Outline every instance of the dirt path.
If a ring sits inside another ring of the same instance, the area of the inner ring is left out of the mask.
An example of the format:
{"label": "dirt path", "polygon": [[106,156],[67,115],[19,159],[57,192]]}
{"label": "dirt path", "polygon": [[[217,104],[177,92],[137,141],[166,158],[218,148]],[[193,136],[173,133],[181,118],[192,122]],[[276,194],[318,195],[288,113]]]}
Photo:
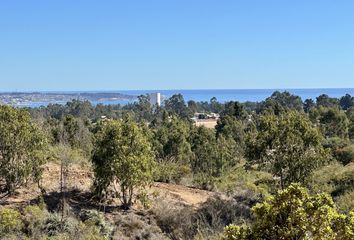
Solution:
{"label": "dirt path", "polygon": [[152,191],[157,191],[166,195],[167,198],[172,198],[169,200],[178,201],[188,205],[198,205],[206,201],[210,197],[214,196],[216,194],[215,193],[207,191],[191,188],[180,185],[163,183],[154,183],[152,187]]}
{"label": "dirt path", "polygon": [[[151,187],[148,191],[150,195],[157,194],[164,199],[172,203],[186,205],[197,206],[206,201],[208,198],[216,195],[216,193],[192,188],[186,187],[181,185],[162,183],[153,183]],[[67,179],[67,189],[76,189],[82,192],[89,192],[93,181],[93,173],[80,167],[79,165],[71,165]],[[18,205],[16,206],[27,205],[32,200],[38,197],[41,193],[36,184],[31,184],[18,190],[16,195],[10,197],[6,197],[0,200],[0,205]],[[53,163],[49,163],[44,166],[44,171],[41,185],[46,193],[55,192],[60,192],[60,165]]]}

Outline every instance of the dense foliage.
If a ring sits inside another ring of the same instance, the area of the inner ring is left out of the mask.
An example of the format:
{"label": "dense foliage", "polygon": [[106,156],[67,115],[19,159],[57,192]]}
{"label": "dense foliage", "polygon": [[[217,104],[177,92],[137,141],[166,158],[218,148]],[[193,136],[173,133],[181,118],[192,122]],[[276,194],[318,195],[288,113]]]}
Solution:
{"label": "dense foliage", "polygon": [[[93,193],[116,206],[118,198],[125,209],[131,208],[135,201],[140,201],[145,208],[151,208],[163,233],[173,239],[218,239],[225,225],[246,223],[247,227],[231,225],[226,231],[228,239],[307,239],[349,239],[354,205],[354,98],[348,94],[338,99],[323,94],[316,99],[303,99],[288,92],[275,92],[262,102],[250,102],[242,103],[234,101],[222,103],[213,98],[206,102],[185,101],[180,93],[168,99],[160,106],[152,106],[147,95],[139,96],[136,102],[125,105],[93,105],[89,102],[74,100],[64,105],[54,104],[44,107],[29,109],[17,109],[6,106],[0,106],[0,177],[1,191],[14,193],[18,187],[33,180],[39,181],[44,160],[77,164],[94,173]],[[21,211],[2,209],[0,215],[0,229],[7,234],[19,234],[25,230],[27,236],[64,236],[69,238],[79,231],[84,231],[95,240],[100,236],[108,237],[109,227],[105,230],[96,227],[104,220],[96,214],[95,221],[82,222],[72,219],[77,230],[70,229],[63,221],[64,217],[32,209]],[[151,194],[143,189],[152,181],[179,184],[209,190],[222,197],[210,200],[198,208],[164,206],[160,200],[153,207]],[[197,127],[196,118],[215,123],[215,127],[205,126]],[[42,220],[30,218],[38,214]],[[35,227],[29,223],[39,221]],[[304,185],[307,190],[293,183]],[[213,115],[215,119],[205,119]]]}
{"label": "dense foliage", "polygon": [[318,194],[311,197],[306,190],[298,185],[292,184],[287,188],[277,193],[274,197],[270,197],[264,202],[256,205],[252,209],[256,219],[250,226],[239,226],[231,225],[225,228],[225,240],[251,240],[264,239],[297,239],[302,240],[309,239],[318,240],[322,239],[347,240],[354,238],[354,211],[348,216],[338,213],[332,200],[327,194]]}
{"label": "dense foliage", "polygon": [[[135,189],[146,185],[152,178],[152,170],[154,165],[154,161],[150,143],[144,132],[142,127],[133,122],[128,118],[121,121],[109,121],[103,124],[102,129],[97,135],[97,139],[94,150],[92,159],[93,163],[93,168],[95,175],[95,183],[96,193],[101,194],[106,193],[110,186],[113,186],[113,190],[119,194],[124,208],[129,208],[132,204]],[[120,191],[116,190],[120,187]]]}
{"label": "dense foliage", "polygon": [[44,153],[45,143],[45,139],[39,128],[31,122],[30,115],[25,111],[6,106],[0,106],[0,176],[1,192],[5,191],[11,193],[18,187],[22,185],[27,181],[32,180],[38,181],[41,174],[41,166],[45,160]]}

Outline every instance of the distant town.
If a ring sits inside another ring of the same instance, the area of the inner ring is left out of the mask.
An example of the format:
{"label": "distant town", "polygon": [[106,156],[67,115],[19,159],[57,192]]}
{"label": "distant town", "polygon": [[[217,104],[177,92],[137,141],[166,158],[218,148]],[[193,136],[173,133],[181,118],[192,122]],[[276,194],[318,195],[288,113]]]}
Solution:
{"label": "distant town", "polygon": [[136,99],[136,96],[117,93],[101,92],[103,93],[93,93],[85,92],[81,93],[77,92],[73,93],[46,92],[45,92],[4,92],[0,94],[0,104],[4,104],[16,106],[20,106],[45,105],[58,103],[59,104],[63,104],[74,99],[85,101],[86,100],[93,102],[128,101],[132,101]]}

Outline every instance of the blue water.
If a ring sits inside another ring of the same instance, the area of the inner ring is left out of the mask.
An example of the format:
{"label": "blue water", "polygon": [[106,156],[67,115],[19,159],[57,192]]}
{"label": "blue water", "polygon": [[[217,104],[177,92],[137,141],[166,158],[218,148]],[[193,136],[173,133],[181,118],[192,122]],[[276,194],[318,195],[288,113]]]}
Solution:
{"label": "blue water", "polygon": [[348,93],[354,97],[354,88],[340,88],[332,89],[328,88],[326,89],[233,89],[223,90],[219,89],[211,90],[163,90],[127,91],[120,91],[121,93],[125,93],[131,95],[139,95],[143,94],[156,92],[160,92],[163,97],[166,98],[170,97],[174,94],[181,93],[186,101],[192,100],[197,101],[209,101],[212,97],[216,97],[218,101],[223,102],[234,100],[235,101],[244,102],[248,101],[259,102],[266,99],[267,97],[271,96],[274,91],[288,91],[293,94],[300,96],[303,100],[307,99],[311,99],[315,100],[318,96],[322,94],[326,94],[332,97],[340,98],[341,97]]}
{"label": "blue water", "polygon": [[[341,97],[348,93],[354,97],[354,88],[336,88],[334,89],[330,88],[322,89],[317,89],[233,89],[223,90],[219,89],[209,90],[135,90],[113,91],[99,91],[102,92],[116,92],[125,94],[138,96],[144,94],[159,92],[161,93],[163,100],[168,98],[175,94],[181,93],[186,101],[192,100],[197,101],[209,101],[212,97],[216,97],[218,101],[223,102],[229,101],[234,100],[232,101],[247,102],[245,101],[259,102],[265,99],[271,95],[274,91],[288,91],[293,94],[300,96],[303,100],[307,99],[311,99],[315,100],[318,96],[322,94],[326,94],[332,97],[340,98]],[[105,104],[122,104],[122,105],[135,101],[133,100],[117,100],[113,101],[96,101],[91,103],[95,105],[100,103]],[[36,107],[48,105],[50,103],[42,102],[35,102],[24,105],[27,107]]]}

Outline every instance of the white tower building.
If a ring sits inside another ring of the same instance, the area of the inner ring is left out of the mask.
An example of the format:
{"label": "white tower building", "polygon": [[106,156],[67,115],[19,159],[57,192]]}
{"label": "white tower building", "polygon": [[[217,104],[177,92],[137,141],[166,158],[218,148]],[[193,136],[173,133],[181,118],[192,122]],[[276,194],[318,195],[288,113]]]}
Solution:
{"label": "white tower building", "polygon": [[150,96],[150,103],[151,105],[155,105],[160,106],[161,104],[161,95],[158,91],[157,93],[151,93]]}

